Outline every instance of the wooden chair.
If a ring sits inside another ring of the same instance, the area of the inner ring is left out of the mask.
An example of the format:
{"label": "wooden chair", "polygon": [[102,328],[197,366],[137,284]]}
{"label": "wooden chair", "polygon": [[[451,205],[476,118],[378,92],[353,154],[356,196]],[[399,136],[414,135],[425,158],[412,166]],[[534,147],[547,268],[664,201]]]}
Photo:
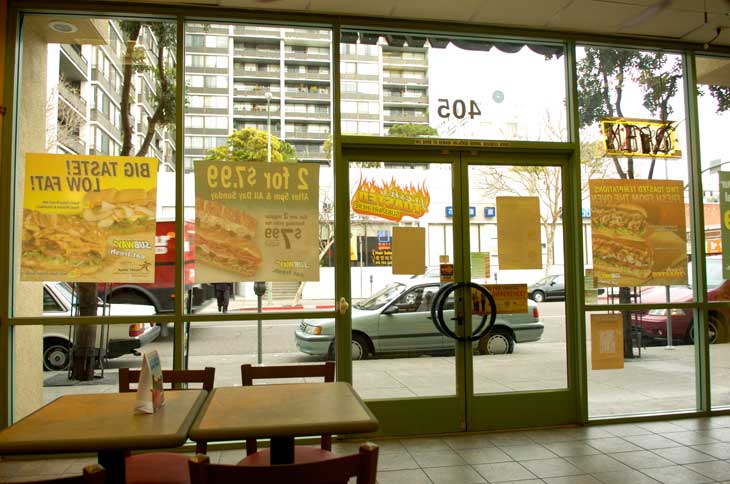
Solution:
{"label": "wooden chair", "polygon": [[106,473],[104,468],[96,463],[85,467],[84,466],[82,475],[57,478],[37,481],[12,481],[21,484],[105,484]]}
{"label": "wooden chair", "polygon": [[361,446],[358,454],[338,457],[324,461],[270,466],[240,466],[216,464],[210,464],[208,456],[204,455],[197,455],[189,460],[189,467],[191,479],[191,484],[228,484],[248,482],[253,483],[280,484],[320,484],[347,483],[351,477],[357,476],[356,484],[376,484],[378,445],[367,443]]}
{"label": "wooden chair", "polygon": [[[189,457],[181,453],[171,452],[155,452],[127,456],[125,461],[126,477],[126,484],[184,484],[189,482],[187,461]],[[215,368],[207,367],[202,370],[163,370],[163,384],[197,383],[202,384],[203,389],[210,392],[214,387]],[[138,384],[140,376],[140,370],[131,370],[127,368],[119,368],[119,392],[129,392],[136,391],[130,384]],[[207,450],[207,443],[199,443],[195,451],[204,454]],[[175,391],[174,387],[165,389]]]}
{"label": "wooden chair", "polygon": [[[242,386],[254,385],[254,380],[267,379],[300,378],[312,378],[321,377],[326,382],[335,382],[335,362],[329,361],[322,364],[259,366],[254,366],[247,364],[241,365]],[[295,446],[295,464],[325,460],[337,457],[331,451],[331,434],[322,434],[320,448],[309,446]],[[268,448],[258,452],[256,438],[248,438],[246,442],[246,451],[247,457],[237,464],[257,466],[270,465],[270,453]]]}

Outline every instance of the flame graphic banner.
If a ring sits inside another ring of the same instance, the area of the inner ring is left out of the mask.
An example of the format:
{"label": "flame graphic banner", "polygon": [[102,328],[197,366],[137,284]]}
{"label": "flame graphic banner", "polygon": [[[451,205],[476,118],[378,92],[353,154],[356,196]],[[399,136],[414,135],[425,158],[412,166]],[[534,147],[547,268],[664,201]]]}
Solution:
{"label": "flame graphic banner", "polygon": [[371,215],[399,223],[406,215],[418,219],[428,212],[430,197],[425,180],[419,184],[399,185],[393,177],[389,182],[365,178],[361,176],[360,180],[351,200],[352,211],[362,215]]}

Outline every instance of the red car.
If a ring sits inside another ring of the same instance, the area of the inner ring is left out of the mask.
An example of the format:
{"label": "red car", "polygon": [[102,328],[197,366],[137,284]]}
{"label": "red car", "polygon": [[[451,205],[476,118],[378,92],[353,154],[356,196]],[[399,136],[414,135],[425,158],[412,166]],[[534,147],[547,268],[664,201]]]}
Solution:
{"label": "red car", "polygon": [[[667,309],[653,309],[647,312],[634,312],[634,325],[642,330],[642,338],[646,341],[666,341],[668,332],[667,325]],[[708,301],[730,301],[730,281],[722,279],[722,257],[711,257],[706,258],[708,290]],[[640,302],[644,304],[661,303],[680,303],[693,301],[693,291],[691,286],[670,286],[668,301],[666,287],[658,286],[642,291]],[[673,343],[686,344],[694,344],[694,335],[693,312],[689,309],[676,308],[671,310],[671,329]],[[728,342],[730,316],[730,307],[719,307],[712,309],[709,313],[709,343]],[[692,274],[690,263],[687,274]]]}

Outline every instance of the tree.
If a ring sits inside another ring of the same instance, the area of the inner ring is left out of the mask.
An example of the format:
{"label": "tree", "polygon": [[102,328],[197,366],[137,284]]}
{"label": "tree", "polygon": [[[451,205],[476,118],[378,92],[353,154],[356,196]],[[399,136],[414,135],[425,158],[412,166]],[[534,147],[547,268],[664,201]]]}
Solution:
{"label": "tree", "polygon": [[[135,76],[149,74],[155,85],[150,101],[154,108],[152,116],[147,116],[145,129],[142,140],[134,156],[146,156],[150,146],[158,129],[174,124],[176,116],[176,88],[174,64],[171,59],[176,51],[176,39],[177,25],[173,22],[152,22],[120,21],[119,25],[126,41],[123,59],[123,76],[120,105],[122,139],[121,156],[128,156],[132,154],[135,146],[133,141],[134,125],[131,109],[134,100],[131,95]],[[97,329],[97,325],[77,325],[72,366],[72,378],[81,381],[93,380],[94,373]],[[97,316],[97,283],[80,283],[79,288],[79,316]],[[145,29],[151,35],[154,48],[152,55],[148,55],[147,48],[136,45]]]}
{"label": "tree", "polygon": [[[268,132],[253,128],[243,128],[234,131],[228,136],[226,144],[210,150],[206,156],[205,160],[230,161],[266,161],[268,157]],[[287,142],[271,135],[271,162],[297,162],[295,149]]]}
{"label": "tree", "polygon": [[388,136],[396,137],[410,137],[433,136],[438,136],[438,131],[434,128],[425,124],[417,124],[409,123],[407,124],[399,124],[391,126],[388,130]]}

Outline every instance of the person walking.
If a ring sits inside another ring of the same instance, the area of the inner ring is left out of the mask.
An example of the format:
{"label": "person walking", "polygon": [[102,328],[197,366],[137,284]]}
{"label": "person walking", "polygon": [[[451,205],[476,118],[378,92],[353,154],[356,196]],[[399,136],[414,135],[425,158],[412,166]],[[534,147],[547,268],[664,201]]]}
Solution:
{"label": "person walking", "polygon": [[214,283],[215,294],[217,300],[218,312],[227,313],[230,299],[231,295],[233,291],[233,283],[228,282],[224,283],[223,282]]}

